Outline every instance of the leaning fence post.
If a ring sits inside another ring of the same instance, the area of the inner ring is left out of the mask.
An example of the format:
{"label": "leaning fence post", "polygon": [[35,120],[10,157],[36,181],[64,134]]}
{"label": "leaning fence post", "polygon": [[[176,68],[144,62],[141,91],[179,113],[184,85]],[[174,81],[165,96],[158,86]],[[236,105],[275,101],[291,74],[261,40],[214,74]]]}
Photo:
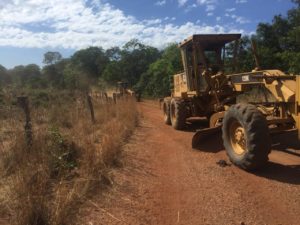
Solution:
{"label": "leaning fence post", "polygon": [[106,101],[107,104],[109,100],[108,97],[108,96],[106,92],[104,92],[104,96]]}
{"label": "leaning fence post", "polygon": [[92,96],[91,98],[90,94],[87,93],[87,100],[91,115],[91,119],[92,123],[95,123],[94,108],[93,109]]}
{"label": "leaning fence post", "polygon": [[33,136],[32,127],[31,118],[30,114],[29,101],[27,96],[20,96],[16,98],[19,105],[23,110],[25,114],[25,124],[24,128],[25,130],[25,134],[26,142],[28,146],[31,146],[33,141]]}

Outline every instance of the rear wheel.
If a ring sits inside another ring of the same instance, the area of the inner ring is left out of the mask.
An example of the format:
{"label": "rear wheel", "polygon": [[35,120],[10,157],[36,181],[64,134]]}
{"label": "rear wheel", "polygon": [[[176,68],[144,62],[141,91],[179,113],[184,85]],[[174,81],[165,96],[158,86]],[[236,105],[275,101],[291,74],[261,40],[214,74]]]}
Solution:
{"label": "rear wheel", "polygon": [[171,123],[174,129],[179,130],[181,130],[185,128],[186,123],[187,113],[186,106],[183,100],[177,99],[172,99],[170,105],[170,115]]}
{"label": "rear wheel", "polygon": [[166,101],[164,101],[163,106],[164,120],[165,124],[170,125],[171,125],[170,109],[170,102]]}
{"label": "rear wheel", "polygon": [[268,155],[270,152],[271,144],[267,122],[265,118],[259,110],[253,105],[242,104],[238,104],[230,107],[226,113],[223,121],[223,125],[222,129],[223,133],[223,140],[224,144],[227,154],[232,162],[236,165],[246,170],[252,170],[256,169],[265,165],[268,160]]}

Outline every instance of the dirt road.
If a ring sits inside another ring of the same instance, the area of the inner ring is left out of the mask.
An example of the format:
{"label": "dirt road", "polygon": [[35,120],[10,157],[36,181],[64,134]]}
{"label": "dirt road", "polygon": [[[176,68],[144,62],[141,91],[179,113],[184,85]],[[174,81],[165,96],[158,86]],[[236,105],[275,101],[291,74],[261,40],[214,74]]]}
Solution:
{"label": "dirt road", "polygon": [[163,124],[162,114],[156,105],[147,102],[139,104],[142,115],[141,123],[134,136],[126,147],[122,166],[113,172],[114,182],[112,190],[106,192],[101,196],[89,201],[89,205],[82,214],[87,215],[81,217],[81,224],[128,224],[137,225],[144,224],[173,225],[180,224],[185,225],[218,224],[251,224],[292,225],[300,224],[300,150],[290,150],[290,154],[276,149],[287,150],[286,146],[279,145],[274,142],[274,150],[270,156],[270,162],[264,170],[256,173],[248,173],[239,169],[232,165],[224,167],[219,166],[216,162],[220,160],[228,160],[221,142],[221,137],[213,137],[206,141],[198,151],[191,148],[191,141],[193,134],[192,129],[185,131],[175,131],[169,126]]}

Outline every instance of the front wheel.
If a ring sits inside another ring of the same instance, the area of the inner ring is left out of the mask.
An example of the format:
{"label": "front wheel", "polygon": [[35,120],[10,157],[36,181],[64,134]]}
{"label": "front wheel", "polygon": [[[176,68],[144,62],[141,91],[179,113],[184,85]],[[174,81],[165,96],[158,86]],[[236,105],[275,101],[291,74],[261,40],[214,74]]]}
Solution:
{"label": "front wheel", "polygon": [[268,160],[268,156],[271,148],[271,144],[268,127],[266,119],[263,115],[254,105],[246,104],[238,104],[230,107],[226,113],[223,122],[222,133],[223,131],[223,142],[228,156],[233,164],[237,165],[237,166],[246,170],[253,170],[261,167],[265,165]]}

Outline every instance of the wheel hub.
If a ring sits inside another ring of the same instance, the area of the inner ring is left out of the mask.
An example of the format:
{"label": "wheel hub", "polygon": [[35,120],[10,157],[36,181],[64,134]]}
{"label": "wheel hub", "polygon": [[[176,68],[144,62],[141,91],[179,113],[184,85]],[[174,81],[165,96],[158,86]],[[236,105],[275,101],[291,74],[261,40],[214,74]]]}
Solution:
{"label": "wheel hub", "polygon": [[231,143],[231,144],[235,153],[241,155],[245,153],[246,149],[246,138],[245,131],[243,127],[239,122],[235,121],[231,126],[230,133],[231,139],[230,137]]}

